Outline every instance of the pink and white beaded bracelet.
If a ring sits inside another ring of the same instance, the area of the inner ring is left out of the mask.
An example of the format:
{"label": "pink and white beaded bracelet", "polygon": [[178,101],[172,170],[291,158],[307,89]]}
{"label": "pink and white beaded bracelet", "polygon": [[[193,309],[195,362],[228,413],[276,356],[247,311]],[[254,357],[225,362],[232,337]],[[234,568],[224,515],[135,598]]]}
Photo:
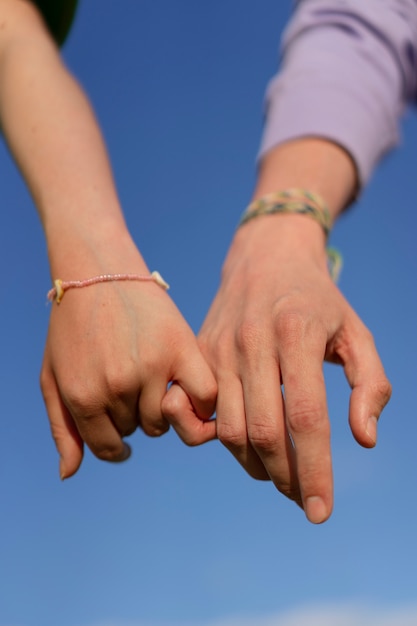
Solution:
{"label": "pink and white beaded bracelet", "polygon": [[153,271],[150,275],[128,274],[108,274],[96,276],[88,279],[82,280],[64,281],[60,279],[54,280],[54,287],[48,291],[47,296],[48,301],[53,301],[55,300],[58,305],[61,301],[67,289],[87,287],[98,283],[118,281],[149,281],[154,282],[164,289],[169,289],[169,285],[162,277],[159,272]]}

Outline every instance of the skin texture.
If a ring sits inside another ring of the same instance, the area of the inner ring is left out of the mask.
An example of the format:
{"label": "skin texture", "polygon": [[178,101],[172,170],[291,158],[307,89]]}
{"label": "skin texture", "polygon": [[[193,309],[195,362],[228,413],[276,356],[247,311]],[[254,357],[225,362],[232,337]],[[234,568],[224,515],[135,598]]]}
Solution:
{"label": "skin texture", "polygon": [[[353,435],[362,446],[374,447],[377,437],[377,419],[390,396],[391,390],[371,335],[332,281],[327,268],[324,235],[319,225],[307,216],[279,214],[259,217],[242,226],[235,235],[224,264],[220,286],[199,335],[200,346],[216,377],[218,387],[217,414],[217,435],[252,477],[263,480],[272,480],[278,490],[301,506],[312,523],[321,523],[330,517],[333,504],[333,486],[330,441],[330,427],[322,368],[323,360],[341,364],[352,390],[348,417]],[[350,158],[339,146],[313,137],[279,146],[264,157],[253,200],[273,191],[294,187],[309,189],[325,198],[335,219],[353,196],[356,188],[356,171]],[[180,388],[171,389],[164,402],[165,414],[182,437],[192,436],[192,432],[185,432],[179,416],[188,407],[188,400]]]}
{"label": "skin texture", "polygon": [[[229,249],[217,293],[197,340],[167,294],[155,284],[107,283],[67,293],[59,307],[53,304],[40,382],[60,460],[61,478],[70,476],[80,467],[85,443],[99,459],[122,462],[131,452],[122,439],[141,426],[149,436],[161,435],[171,424],[189,446],[206,442],[217,435],[253,478],[273,481],[277,489],[303,507],[309,520],[318,524],[330,517],[333,501],[330,431],[322,369],[324,359],[341,364],[352,389],[349,417],[353,435],[365,448],[375,446],[377,420],[392,392],[370,334],[328,276],[324,236],[319,226],[306,216],[276,215],[257,218],[239,229]],[[126,229],[102,139],[85,95],[63,66],[54,45],[33,5],[23,0],[0,0],[0,114],[4,135],[33,196],[45,230],[52,278],[81,279],[105,273],[145,273],[149,270]],[[324,197],[335,219],[353,198],[357,187],[355,167],[345,150],[323,139],[305,138],[274,148],[263,158],[253,200],[270,192],[293,187],[305,188]],[[217,422],[207,421],[216,407]]]}
{"label": "skin texture", "polygon": [[[170,427],[161,411],[161,403],[170,381],[178,381],[189,399],[189,408],[181,416],[185,423],[196,420],[195,428],[199,443],[215,438],[215,423],[206,421],[214,411],[217,384],[198,347],[196,338],[168,295],[154,283],[121,283],[113,282],[67,292],[60,306],[53,304],[41,376],[41,385],[54,437],[60,457],[60,474],[63,479],[76,472],[82,460],[84,443],[99,459],[121,461],[129,457],[130,449],[122,440],[139,426],[150,436],[162,435]],[[28,2],[20,0],[0,0],[0,116],[5,137],[32,194],[45,230],[52,278],[83,279],[105,273],[128,273],[148,274],[149,270],[127,230],[117,196],[104,144],[91,108],[82,90],[63,66],[56,48],[35,8]]]}

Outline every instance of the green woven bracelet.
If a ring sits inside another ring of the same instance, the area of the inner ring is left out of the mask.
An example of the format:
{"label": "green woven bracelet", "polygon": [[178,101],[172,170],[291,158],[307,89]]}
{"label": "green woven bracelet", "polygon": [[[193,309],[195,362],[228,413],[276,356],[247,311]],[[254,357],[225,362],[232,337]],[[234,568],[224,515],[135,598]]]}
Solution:
{"label": "green woven bracelet", "polygon": [[[256,217],[281,213],[305,215],[315,220],[322,228],[327,239],[330,233],[332,222],[331,216],[328,208],[324,201],[317,195],[305,190],[294,188],[268,194],[256,200],[250,204],[244,212],[238,225],[240,227]],[[329,271],[332,278],[336,283],[338,280],[343,263],[341,255],[335,248],[327,248],[328,264]]]}
{"label": "green woven bracelet", "polygon": [[308,191],[299,189],[289,189],[283,191],[270,193],[256,200],[249,205],[243,214],[239,224],[241,226],[256,217],[264,215],[269,215],[279,213],[295,213],[309,216],[320,224],[324,231],[327,239],[330,232],[332,224],[330,213],[327,206],[319,196]]}

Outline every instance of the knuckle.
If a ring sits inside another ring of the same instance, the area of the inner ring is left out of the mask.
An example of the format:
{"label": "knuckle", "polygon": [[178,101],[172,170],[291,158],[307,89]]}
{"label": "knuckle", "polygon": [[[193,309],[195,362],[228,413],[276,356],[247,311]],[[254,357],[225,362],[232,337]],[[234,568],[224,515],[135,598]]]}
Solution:
{"label": "knuckle", "polygon": [[260,422],[248,425],[248,434],[249,440],[254,448],[263,452],[273,452],[277,446],[277,432],[273,425],[265,423]]}
{"label": "knuckle", "polygon": [[312,404],[310,400],[298,400],[295,406],[287,414],[288,421],[291,432],[295,434],[309,432],[315,432],[323,429],[328,422],[324,418],[324,410],[318,405]]}
{"label": "knuckle", "polygon": [[104,461],[111,462],[118,462],[121,458],[123,454],[123,449],[118,445],[112,445],[108,443],[104,443],[102,444],[96,444],[92,449],[96,457]]}
{"label": "knuckle", "polygon": [[141,418],[141,427],[143,431],[146,435],[150,437],[155,438],[159,437],[163,435],[169,430],[170,426],[166,420],[162,419],[152,419],[152,420]]}
{"label": "knuckle", "polygon": [[257,319],[248,318],[240,324],[236,331],[235,339],[237,347],[242,354],[252,354],[256,351],[257,347],[264,342],[265,332]]}
{"label": "knuckle", "polygon": [[376,348],[374,336],[367,326],[366,327],[360,319],[354,324],[345,325],[339,332],[337,339],[337,344],[340,344],[340,351],[346,354],[346,358],[352,358],[361,349],[361,353],[365,349],[374,353],[376,353]]}
{"label": "knuckle", "polygon": [[199,399],[205,404],[214,403],[216,399],[218,390],[217,385],[214,379],[211,381],[207,381],[204,386],[199,393]]}
{"label": "knuckle", "polygon": [[77,383],[76,385],[69,387],[62,385],[60,391],[65,404],[73,415],[77,417],[84,417],[86,418],[97,412],[100,404],[97,395],[92,388],[90,388],[83,384]]}
{"label": "knuckle", "polygon": [[392,393],[392,387],[390,383],[386,377],[384,377],[372,384],[372,391],[378,402],[383,407],[388,403],[391,397]]}
{"label": "knuckle", "polygon": [[368,354],[377,354],[377,350],[374,336],[367,326],[365,326],[361,321],[361,325],[357,332],[351,332],[348,337],[347,332],[344,336],[349,356],[354,355],[360,351],[367,350]]}
{"label": "knuckle", "polygon": [[175,422],[181,414],[182,405],[177,395],[175,394],[171,394],[168,392],[163,399],[161,403],[161,411],[164,417],[169,420]]}
{"label": "knuckle", "polygon": [[221,332],[217,338],[216,342],[211,345],[210,352],[205,352],[204,354],[209,356],[208,362],[211,367],[212,371],[217,371],[230,367],[230,363],[233,362],[235,352],[237,345],[237,341],[235,344],[235,335],[232,335],[228,332]]}
{"label": "knuckle", "polygon": [[[128,365],[123,367],[119,360],[112,366],[107,366],[106,369],[104,381],[104,387],[109,398],[122,398],[126,396],[135,385],[135,379],[133,371]],[[136,386],[137,384],[137,377],[136,379]]]}
{"label": "knuckle", "polygon": [[241,449],[246,445],[247,441],[247,437],[246,433],[243,429],[239,429],[234,426],[230,424],[226,424],[218,422],[217,425],[217,437],[222,444],[227,448],[236,449]]}
{"label": "knuckle", "polygon": [[57,449],[60,450],[61,446],[65,441],[67,437],[67,431],[62,424],[51,421],[50,424],[50,429],[53,440]]}
{"label": "knuckle", "polygon": [[290,311],[279,311],[275,316],[275,328],[277,336],[281,345],[289,347],[293,346],[296,343],[306,334],[307,327],[309,323],[305,314],[300,311]]}

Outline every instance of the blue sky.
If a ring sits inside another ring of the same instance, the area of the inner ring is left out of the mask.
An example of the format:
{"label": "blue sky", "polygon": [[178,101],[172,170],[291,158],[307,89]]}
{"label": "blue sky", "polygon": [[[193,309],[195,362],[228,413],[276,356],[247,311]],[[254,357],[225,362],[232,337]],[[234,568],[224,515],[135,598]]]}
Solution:
{"label": "blue sky", "polygon": [[[199,449],[185,448],[172,433],[153,441],[139,432],[132,436],[133,456],[124,466],[108,466],[88,454],[78,475],[62,484],[58,479],[58,464],[37,382],[49,316],[45,295],[50,281],[42,232],[30,199],[3,144],[0,148],[0,167],[3,210],[0,237],[2,288],[0,462],[0,626],[391,626],[417,623],[417,551],[415,534],[417,469],[415,456],[417,373],[416,227],[417,125],[414,113],[404,118],[402,147],[383,162],[357,206],[339,221],[331,241],[342,250],[346,262],[339,286],[373,332],[395,393],[381,420],[379,443],[375,451],[363,450],[352,440],[347,423],[348,387],[339,368],[325,366],[332,429],[335,478],[335,510],[331,520],[320,528],[308,524],[300,511],[268,485],[251,480],[217,441]],[[171,285],[171,294],[196,332],[218,285],[220,267],[237,221],[251,194],[262,121],[262,101],[266,83],[276,70],[279,37],[290,11],[290,0],[256,2],[225,0],[197,3],[190,0],[146,0],[120,3],[116,0],[83,0],[63,56],[90,95],[105,135],[128,224],[150,267],[159,269]]]}

